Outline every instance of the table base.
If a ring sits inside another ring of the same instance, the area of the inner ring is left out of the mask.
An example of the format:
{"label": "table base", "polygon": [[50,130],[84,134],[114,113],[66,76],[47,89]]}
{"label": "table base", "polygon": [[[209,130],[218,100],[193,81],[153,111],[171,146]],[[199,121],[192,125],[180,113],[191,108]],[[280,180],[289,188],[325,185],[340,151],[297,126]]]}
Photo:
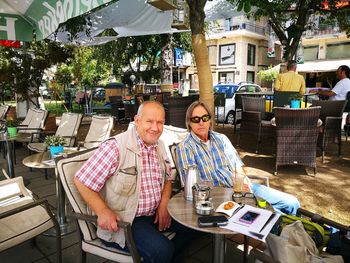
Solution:
{"label": "table base", "polygon": [[[74,232],[77,229],[75,224],[72,222],[69,221],[64,224],[61,224],[60,226],[61,236],[64,236]],[[56,228],[52,227],[54,228],[52,228],[48,230],[43,233],[44,236],[48,236],[52,237],[56,236]]]}
{"label": "table base", "polygon": [[224,263],[225,253],[225,235],[221,234],[214,234],[213,250],[213,262],[218,263]]}

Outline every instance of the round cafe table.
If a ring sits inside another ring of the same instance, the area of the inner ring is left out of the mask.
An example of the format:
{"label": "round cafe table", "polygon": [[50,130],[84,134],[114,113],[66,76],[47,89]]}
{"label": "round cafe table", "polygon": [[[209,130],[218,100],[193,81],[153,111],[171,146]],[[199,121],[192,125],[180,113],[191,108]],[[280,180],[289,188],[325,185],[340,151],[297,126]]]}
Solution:
{"label": "round cafe table", "polygon": [[[57,219],[61,229],[61,235],[65,235],[70,233],[75,230],[74,226],[69,223],[66,217],[65,194],[64,190],[56,170],[56,165],[54,161],[50,157],[50,151],[45,152],[33,154],[23,159],[23,164],[28,167],[42,169],[55,169],[56,185],[57,209],[56,213]],[[52,229],[46,234],[56,236],[55,229]]]}
{"label": "round cafe table", "polygon": [[[218,263],[224,262],[225,248],[225,234],[231,235],[236,233],[224,228],[216,227],[198,227],[198,219],[201,215],[196,214],[194,206],[192,201],[187,201],[184,197],[183,191],[172,197],[169,201],[168,206],[168,211],[172,218],[181,224],[189,228],[196,230],[213,234],[214,238],[214,245],[213,262]],[[217,187],[213,187],[211,190],[211,198],[215,209],[223,202],[232,200],[232,195],[233,191],[231,188]],[[223,215],[221,214],[215,213],[212,215]]]}

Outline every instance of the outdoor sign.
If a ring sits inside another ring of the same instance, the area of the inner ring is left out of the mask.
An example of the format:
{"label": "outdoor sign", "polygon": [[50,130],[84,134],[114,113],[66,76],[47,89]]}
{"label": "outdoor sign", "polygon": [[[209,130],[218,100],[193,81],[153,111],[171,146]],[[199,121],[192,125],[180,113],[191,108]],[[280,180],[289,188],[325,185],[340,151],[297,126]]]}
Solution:
{"label": "outdoor sign", "polygon": [[0,1],[0,39],[9,40],[32,41],[33,37],[33,31],[35,31],[36,37],[37,40],[44,39],[56,30],[59,26],[62,23],[73,17],[81,15],[99,6],[112,1],[110,0],[46,0],[24,1]]}
{"label": "outdoor sign", "polygon": [[19,48],[21,47],[21,43],[20,41],[4,40],[0,40],[0,45],[2,46],[15,48]]}
{"label": "outdoor sign", "polygon": [[275,50],[274,37],[271,35],[270,35],[268,43],[267,58],[275,58],[276,54],[275,56]]}
{"label": "outdoor sign", "polygon": [[298,48],[296,52],[296,62],[299,64],[304,64],[304,50],[301,42],[300,41]]}
{"label": "outdoor sign", "polygon": [[174,62],[175,66],[179,67],[182,66],[183,66],[183,60],[182,49],[178,48],[175,48],[174,51],[174,60],[175,60]]}

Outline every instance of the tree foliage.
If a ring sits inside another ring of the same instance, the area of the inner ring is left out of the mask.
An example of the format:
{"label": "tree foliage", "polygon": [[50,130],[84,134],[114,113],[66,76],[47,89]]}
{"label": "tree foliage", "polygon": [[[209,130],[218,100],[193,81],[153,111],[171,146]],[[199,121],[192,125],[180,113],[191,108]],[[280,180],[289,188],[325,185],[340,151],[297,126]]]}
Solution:
{"label": "tree foliage", "polygon": [[0,47],[0,84],[8,87],[18,94],[20,100],[29,100],[37,106],[36,98],[39,96],[39,87],[41,83],[44,72],[44,70],[49,68],[53,65],[63,62],[69,61],[72,51],[70,47],[61,45],[59,43],[51,42],[47,40],[37,41],[39,42],[26,43],[24,47],[19,49],[4,47]]}
{"label": "tree foliage", "polygon": [[349,13],[348,8],[343,8],[338,5],[340,1],[332,0],[325,1],[323,0],[227,0],[230,2],[237,5],[238,12],[242,10],[249,16],[252,16],[257,19],[264,17],[268,17],[271,26],[283,46],[285,46],[285,51],[284,58],[287,60],[291,59],[296,53],[302,35],[305,31],[314,27],[313,21],[308,19],[314,15],[322,15],[326,16],[330,23],[337,21],[341,30],[343,30],[350,34],[349,19]]}
{"label": "tree foliage", "polygon": [[[139,80],[141,78],[146,82],[154,82],[160,79],[160,54],[161,48],[164,44],[165,41],[168,41],[167,35],[161,34],[163,35],[151,35],[119,38],[115,41],[112,41],[103,45],[95,47],[94,52],[94,56],[99,64],[103,61],[112,66],[112,74],[120,81],[127,82],[131,74],[138,76]],[[181,48],[185,51],[191,51],[191,37],[189,33],[178,33],[173,35],[172,46]],[[140,56],[141,60],[141,63],[147,67],[141,71],[143,72],[138,72],[138,68],[135,62]]]}

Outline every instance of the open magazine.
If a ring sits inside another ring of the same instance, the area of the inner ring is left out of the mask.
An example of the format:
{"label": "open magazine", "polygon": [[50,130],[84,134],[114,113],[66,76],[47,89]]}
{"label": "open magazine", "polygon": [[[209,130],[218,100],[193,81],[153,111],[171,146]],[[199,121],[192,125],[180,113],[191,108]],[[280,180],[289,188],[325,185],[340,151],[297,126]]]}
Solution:
{"label": "open magazine", "polygon": [[[222,227],[251,237],[260,240],[265,241],[266,237],[269,233],[274,225],[277,221],[280,215],[272,211],[252,206],[246,204],[240,205],[234,202],[232,209],[225,209],[225,203],[229,202],[225,202],[217,208],[216,212],[223,213],[229,216],[229,221],[227,225]],[[226,208],[228,208],[227,203]]]}

